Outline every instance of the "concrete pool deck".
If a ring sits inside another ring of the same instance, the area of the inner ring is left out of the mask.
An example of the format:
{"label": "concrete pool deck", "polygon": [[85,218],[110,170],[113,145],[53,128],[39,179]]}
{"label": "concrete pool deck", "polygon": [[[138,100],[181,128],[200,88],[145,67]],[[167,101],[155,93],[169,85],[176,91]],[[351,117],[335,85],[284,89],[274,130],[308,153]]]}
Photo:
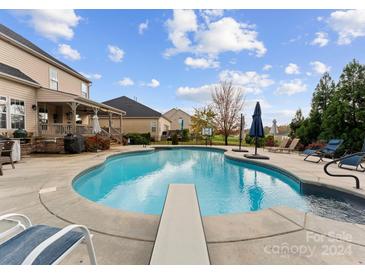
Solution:
{"label": "concrete pool deck", "polygon": [[[40,223],[63,227],[71,223],[84,224],[92,230],[98,264],[148,264],[156,236],[160,216],[125,212],[103,206],[87,200],[72,190],[71,183],[74,177],[87,168],[100,164],[109,156],[116,153],[149,150],[140,146],[120,146],[105,152],[95,153],[85,153],[78,155],[34,155],[19,162],[14,170],[8,165],[3,166],[4,176],[0,177],[0,215],[11,212],[16,212],[28,215],[34,223]],[[278,207],[255,212],[219,216],[203,217],[203,223],[212,264],[365,264],[365,225],[346,223],[323,218],[315,215],[284,207]],[[350,178],[337,178],[327,176],[323,171],[323,163],[317,164],[302,161],[303,157],[296,154],[283,154],[264,152],[260,148],[259,153],[270,156],[271,160],[266,162],[285,169],[302,179],[317,184],[323,184],[365,198],[365,185],[359,190],[354,189],[354,180]],[[88,263],[86,247],[81,246],[64,261],[65,264],[73,264]],[[354,173],[360,178],[361,183],[365,184],[365,173],[343,170],[331,166],[330,170],[345,174]],[[225,155],[243,159],[242,153],[231,152],[231,147],[221,147],[228,150]]]}

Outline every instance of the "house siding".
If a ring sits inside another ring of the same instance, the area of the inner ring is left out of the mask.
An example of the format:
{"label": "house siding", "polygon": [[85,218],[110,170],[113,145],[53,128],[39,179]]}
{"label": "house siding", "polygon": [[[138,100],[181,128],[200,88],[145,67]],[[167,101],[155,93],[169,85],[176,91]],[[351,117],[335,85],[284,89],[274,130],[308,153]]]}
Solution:
{"label": "house siding", "polygon": [[58,73],[58,90],[82,96],[81,88],[81,84],[83,80],[78,78],[63,70],[25,51],[24,50],[1,39],[0,40],[0,62],[16,68],[20,70],[27,75],[44,87],[48,89],[50,85],[49,76],[49,71],[50,67],[56,68]]}
{"label": "house siding", "polygon": [[[18,99],[24,101],[25,105],[25,129],[29,132],[36,133],[36,111],[32,110],[32,105],[36,105],[36,89],[25,85],[4,79],[0,77],[0,96],[7,96],[8,100],[13,99]],[[0,129],[0,132],[3,133],[7,132],[11,133],[15,130],[11,129]],[[10,128],[10,125],[7,126]]]}
{"label": "house siding", "polygon": [[184,112],[178,109],[172,109],[164,114],[170,121],[171,119],[171,130],[180,130],[179,120],[180,118],[183,119],[184,123],[184,129],[189,129],[190,131],[191,125],[191,116]]}

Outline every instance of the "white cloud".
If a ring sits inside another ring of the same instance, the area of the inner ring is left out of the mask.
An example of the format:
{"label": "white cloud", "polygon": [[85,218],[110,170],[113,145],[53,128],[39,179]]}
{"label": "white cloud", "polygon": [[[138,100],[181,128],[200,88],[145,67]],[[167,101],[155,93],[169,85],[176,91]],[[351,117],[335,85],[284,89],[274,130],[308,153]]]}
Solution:
{"label": "white cloud", "polygon": [[281,81],[279,86],[276,91],[276,94],[282,95],[283,94],[289,95],[290,96],[298,93],[305,92],[307,88],[306,84],[303,83],[302,80],[298,79],[293,79],[295,80],[287,81]]}
{"label": "white cloud", "polygon": [[216,86],[216,84],[213,84],[209,85],[204,85],[200,87],[189,87],[187,86],[183,87],[179,87],[176,92],[177,97],[181,99],[195,102],[200,103],[205,103],[211,101],[211,96],[212,92]]}
{"label": "white cloud", "polygon": [[102,78],[102,75],[97,73],[90,74],[88,73],[81,72],[81,74],[85,76],[85,77],[90,79],[93,80],[98,80]]}
{"label": "white cloud", "polygon": [[[172,43],[174,47],[166,50],[164,55],[169,56],[183,52],[190,52],[199,55],[216,56],[221,53],[230,51],[235,52],[239,52],[243,50],[247,50],[256,54],[256,56],[263,56],[267,50],[262,42],[257,39],[258,34],[255,30],[255,26],[236,21],[233,17],[224,17],[214,21],[210,20],[217,16],[210,15],[209,19],[199,25],[197,16],[193,10],[174,10],[173,19],[168,19],[166,23],[169,35],[169,39]],[[213,12],[220,16],[224,13]],[[204,16],[207,16],[205,11]]]}
{"label": "white cloud", "polygon": [[285,69],[285,73],[288,74],[299,74],[300,72],[299,66],[298,65],[293,63],[289,63],[287,67]]}
{"label": "white cloud", "polygon": [[191,42],[188,36],[188,33],[197,31],[198,27],[197,18],[193,10],[173,10],[173,18],[166,21],[166,25],[169,33],[169,39],[175,47],[171,49],[169,49],[164,53],[168,56],[179,52],[188,51],[191,44]]}
{"label": "white cloud", "polygon": [[158,88],[156,87],[160,86],[160,82],[158,80],[154,79],[152,79],[150,83],[146,84],[147,86],[153,88]]}
{"label": "white cloud", "polygon": [[121,86],[132,86],[134,85],[134,81],[128,77],[124,77],[123,79],[118,81],[118,84]]}
{"label": "white cloud", "polygon": [[201,58],[197,58],[187,57],[184,62],[185,64],[186,65],[193,68],[198,69],[216,68],[219,67],[219,62],[213,59]]}
{"label": "white cloud", "polygon": [[116,62],[121,62],[124,56],[124,51],[118,47],[113,45],[108,45],[108,56],[111,61]]}
{"label": "white cloud", "polygon": [[268,64],[267,64],[263,66],[262,70],[267,71],[271,69],[272,69],[272,65]]}
{"label": "white cloud", "polygon": [[264,55],[267,50],[262,42],[257,39],[258,33],[255,31],[253,26],[243,23],[241,23],[230,17],[225,17],[217,21],[209,23],[206,28],[196,33],[197,44],[195,50],[198,53],[218,55],[223,52],[231,51],[235,52],[239,52],[243,50],[247,50],[253,52],[260,57]]}
{"label": "white cloud", "polygon": [[220,9],[205,9],[200,11],[200,15],[202,16],[205,21],[205,22],[209,23],[212,20],[223,16],[224,14],[224,10]]}
{"label": "white cloud", "polygon": [[316,37],[312,40],[311,45],[318,45],[319,47],[323,47],[327,45],[329,41],[328,36],[329,35],[325,32],[316,32],[315,36]]}
{"label": "white cloud", "polygon": [[58,47],[58,53],[60,54],[66,59],[76,61],[74,60],[79,60],[81,59],[81,55],[80,54],[77,50],[72,48],[70,45],[66,44],[59,44]]}
{"label": "white cloud", "polygon": [[311,62],[310,65],[311,65],[314,72],[318,74],[324,74],[325,72],[329,72],[331,69],[331,67],[319,61],[313,61],[315,62]]}
{"label": "white cloud", "polygon": [[220,81],[232,81],[234,85],[237,85],[241,87],[245,93],[252,93],[256,94],[261,93],[263,89],[273,84],[275,82],[269,78],[269,75],[265,74],[259,74],[254,71],[250,71],[244,72],[240,71],[224,70],[219,75]]}
{"label": "white cloud", "polygon": [[74,36],[74,29],[79,23],[81,17],[76,14],[74,10],[60,10],[54,9],[52,10],[25,10],[14,12],[18,15],[22,17],[26,17],[26,22],[39,34],[44,37],[53,41],[56,41],[62,38],[63,39],[71,40]]}
{"label": "white cloud", "polygon": [[147,19],[146,21],[139,24],[138,31],[141,36],[144,32],[144,31],[148,29],[149,22]]}
{"label": "white cloud", "polygon": [[337,43],[340,45],[345,45],[350,44],[355,39],[359,37],[365,37],[365,10],[348,10],[346,11],[338,11],[332,12],[328,20],[329,26],[338,34],[338,38]]}

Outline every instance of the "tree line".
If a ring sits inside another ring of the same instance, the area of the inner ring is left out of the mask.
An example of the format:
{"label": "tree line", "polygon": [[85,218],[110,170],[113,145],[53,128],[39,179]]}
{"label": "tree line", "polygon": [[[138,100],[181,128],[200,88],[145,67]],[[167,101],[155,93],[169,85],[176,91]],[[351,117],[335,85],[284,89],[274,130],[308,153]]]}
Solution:
{"label": "tree line", "polygon": [[337,84],[332,78],[328,72],[324,73],[316,87],[313,94],[311,104],[311,109],[308,117],[304,119],[301,109],[298,109],[290,124],[290,137],[298,137],[303,145],[307,145],[322,140],[328,141],[330,139],[339,138],[344,140],[344,147],[353,151],[359,151],[362,147],[365,136],[365,66],[354,59],[344,67]]}

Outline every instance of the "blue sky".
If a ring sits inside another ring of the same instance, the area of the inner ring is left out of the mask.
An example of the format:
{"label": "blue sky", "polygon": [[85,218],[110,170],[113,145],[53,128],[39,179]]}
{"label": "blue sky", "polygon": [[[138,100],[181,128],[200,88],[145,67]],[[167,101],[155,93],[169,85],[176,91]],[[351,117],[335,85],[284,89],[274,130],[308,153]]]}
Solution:
{"label": "blue sky", "polygon": [[269,125],[275,117],[280,125],[288,123],[299,106],[307,114],[309,110],[312,93],[323,71],[329,71],[332,77],[337,80],[343,66],[354,58],[365,64],[365,12],[353,10],[185,10],[48,10],[16,11],[2,10],[0,14],[0,21],[72,67],[86,75],[92,79],[91,98],[99,102],[124,95],[131,97],[162,112],[166,111],[173,107],[179,107],[191,113],[193,108],[208,103],[212,87],[221,80],[231,80],[245,92],[246,102],[244,112],[249,123],[255,101],[260,100],[262,107],[264,124]]}

